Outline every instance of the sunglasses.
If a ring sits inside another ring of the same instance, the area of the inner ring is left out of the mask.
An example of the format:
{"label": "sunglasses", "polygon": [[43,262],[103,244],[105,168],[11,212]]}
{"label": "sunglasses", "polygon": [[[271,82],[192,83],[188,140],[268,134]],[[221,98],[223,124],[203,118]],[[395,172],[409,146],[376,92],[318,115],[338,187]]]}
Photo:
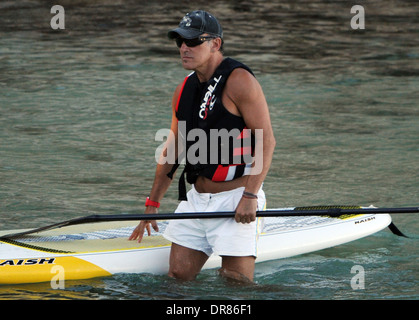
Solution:
{"label": "sunglasses", "polygon": [[187,47],[194,47],[198,46],[202,44],[206,41],[208,41],[212,39],[214,39],[217,37],[209,36],[200,36],[200,37],[192,39],[186,39],[179,37],[175,39],[178,47],[179,48],[181,47],[184,42]]}

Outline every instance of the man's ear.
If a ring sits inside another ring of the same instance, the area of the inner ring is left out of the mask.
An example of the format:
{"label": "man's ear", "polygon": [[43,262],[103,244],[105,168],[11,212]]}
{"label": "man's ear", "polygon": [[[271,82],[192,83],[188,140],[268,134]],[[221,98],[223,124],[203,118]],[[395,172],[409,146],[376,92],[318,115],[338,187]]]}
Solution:
{"label": "man's ear", "polygon": [[215,38],[217,39],[213,39],[212,44],[212,51],[215,52],[220,51],[221,45],[222,45],[222,41],[221,38]]}

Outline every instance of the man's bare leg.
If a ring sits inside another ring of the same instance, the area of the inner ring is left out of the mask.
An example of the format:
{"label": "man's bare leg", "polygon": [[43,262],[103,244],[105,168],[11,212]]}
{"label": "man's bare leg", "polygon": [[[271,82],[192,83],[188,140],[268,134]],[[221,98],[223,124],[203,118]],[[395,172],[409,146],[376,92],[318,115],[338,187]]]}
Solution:
{"label": "man's bare leg", "polygon": [[255,257],[251,256],[240,257],[230,256],[222,256],[222,266],[219,270],[219,274],[227,279],[231,279],[239,281],[245,283],[251,283],[253,282],[255,266]]}
{"label": "man's bare leg", "polygon": [[194,280],[201,270],[205,263],[209,257],[203,252],[192,249],[173,243],[172,242],[169,265],[170,263],[169,271],[168,275],[174,278],[187,281],[190,280]]}

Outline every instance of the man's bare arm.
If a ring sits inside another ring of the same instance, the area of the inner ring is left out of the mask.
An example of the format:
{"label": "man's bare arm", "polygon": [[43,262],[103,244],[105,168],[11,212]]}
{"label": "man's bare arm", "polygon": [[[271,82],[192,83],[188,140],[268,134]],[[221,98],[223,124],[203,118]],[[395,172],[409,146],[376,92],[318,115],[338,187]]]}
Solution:
{"label": "man's bare arm", "polygon": [[[243,118],[248,129],[251,129],[256,136],[255,157],[254,165],[246,183],[245,191],[255,194],[257,194],[269,170],[271,164],[276,142],[273,132],[268,106],[262,89],[256,78],[247,71],[243,69],[235,69],[228,80],[226,94],[230,101],[234,103],[236,110],[230,108],[230,112],[238,112]],[[243,221],[247,222],[254,221],[257,208],[257,202],[250,199],[243,199],[240,202],[236,210],[236,221]]]}
{"label": "man's bare arm", "polygon": [[[163,163],[162,158],[167,158],[168,153],[173,151],[176,156],[178,153],[178,125],[175,110],[181,88],[180,84],[176,89],[172,99],[172,109],[171,132],[168,138],[160,156],[160,160],[157,164],[153,184],[149,196],[152,201],[161,202],[165,193],[166,193],[172,181],[167,175],[172,169],[175,163],[167,162]],[[150,223],[155,231],[158,231],[158,226],[156,220],[145,220],[140,222],[138,226],[134,230],[128,240],[137,240],[141,242],[146,229],[149,236],[151,234]],[[152,205],[145,208],[145,214],[154,214],[158,213],[158,209]]]}

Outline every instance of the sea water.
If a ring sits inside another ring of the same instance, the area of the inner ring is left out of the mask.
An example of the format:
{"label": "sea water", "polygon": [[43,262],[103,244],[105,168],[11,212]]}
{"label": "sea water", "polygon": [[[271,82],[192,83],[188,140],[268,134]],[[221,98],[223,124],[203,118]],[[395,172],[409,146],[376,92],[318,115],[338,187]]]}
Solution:
{"label": "sea water", "polygon": [[[353,29],[351,7],[348,1],[273,1],[213,1],[210,9],[204,1],[170,3],[162,1],[61,1],[65,11],[65,29],[51,29],[51,8],[42,1],[30,0],[22,2],[6,1],[0,3],[0,226],[1,230],[36,227],[91,214],[141,213],[154,178],[156,148],[163,142],[155,140],[158,129],[170,128],[171,100],[174,89],[189,72],[181,68],[176,46],[166,38],[166,31],[175,26],[185,13],[198,7],[212,11],[224,26],[225,54],[250,65],[262,86],[269,106],[277,144],[271,168],[264,185],[269,208],[342,204],[388,207],[419,206],[419,70],[418,3],[411,1],[383,2],[378,0],[361,3],[365,10],[365,29]],[[181,283],[162,275],[118,275],[106,278],[65,282],[65,289],[53,289],[49,283],[0,287],[0,299],[175,299],[245,299],[254,300],[303,299],[419,299],[418,262],[419,226],[417,214],[393,215],[394,223],[411,238],[397,237],[387,230],[348,244],[292,258],[257,264],[254,286],[232,285],[219,278],[215,270],[204,270],[195,281]],[[177,185],[175,181],[162,202],[160,212],[173,212],[177,203]],[[362,282],[353,281],[362,272]]]}

